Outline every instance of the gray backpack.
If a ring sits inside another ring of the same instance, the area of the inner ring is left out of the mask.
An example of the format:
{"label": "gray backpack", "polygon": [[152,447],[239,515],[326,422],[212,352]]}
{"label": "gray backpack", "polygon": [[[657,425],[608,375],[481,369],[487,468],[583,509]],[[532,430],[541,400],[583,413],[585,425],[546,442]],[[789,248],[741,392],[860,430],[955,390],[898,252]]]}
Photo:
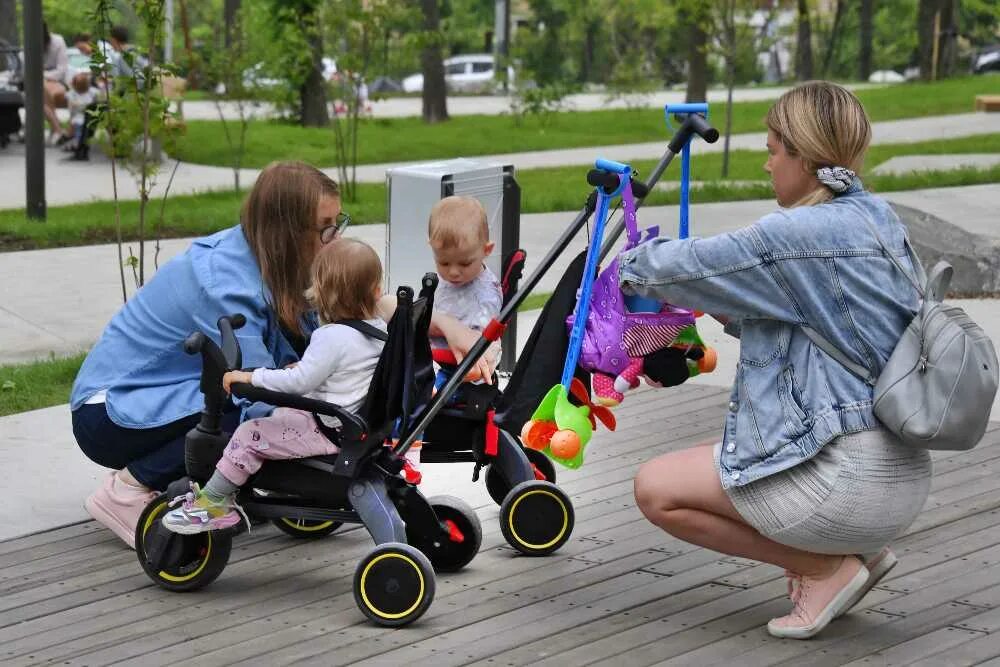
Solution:
{"label": "gray backpack", "polygon": [[818,346],[833,358],[874,388],[874,413],[887,429],[895,434],[906,444],[916,448],[948,450],[968,450],[978,444],[986,430],[992,405],[998,386],[998,364],[996,351],[989,337],[961,308],[942,304],[953,274],[952,266],[942,261],[935,265],[928,278],[907,239],[905,245],[912,263],[918,274],[916,279],[904,268],[870,221],[865,220],[887,256],[915,287],[922,298],[920,309],[900,338],[880,375],[876,378],[870,370],[853,362],[814,329],[802,327],[804,333]]}

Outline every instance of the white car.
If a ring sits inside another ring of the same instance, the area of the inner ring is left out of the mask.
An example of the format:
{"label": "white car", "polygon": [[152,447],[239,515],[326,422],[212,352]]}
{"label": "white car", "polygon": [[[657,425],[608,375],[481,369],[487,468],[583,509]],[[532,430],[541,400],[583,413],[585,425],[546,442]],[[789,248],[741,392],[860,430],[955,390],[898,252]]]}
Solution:
{"label": "white car", "polygon": [[[272,76],[266,71],[264,63],[259,63],[243,71],[243,86],[248,89],[258,88],[259,89],[267,89],[276,87],[281,85],[282,81]],[[329,57],[322,57],[321,61],[322,65],[322,76],[325,81],[330,81],[337,71],[337,66],[335,60]],[[220,84],[222,88],[224,92],[224,85]]]}
{"label": "white car", "polygon": [[[499,83],[495,78],[495,70],[494,59],[491,54],[470,54],[451,57],[443,61],[445,72],[445,82],[448,90],[454,92],[493,92]],[[417,73],[403,79],[402,84],[404,92],[413,93],[423,92],[423,73]],[[508,67],[508,82],[513,83],[514,79],[514,71],[512,67]]]}

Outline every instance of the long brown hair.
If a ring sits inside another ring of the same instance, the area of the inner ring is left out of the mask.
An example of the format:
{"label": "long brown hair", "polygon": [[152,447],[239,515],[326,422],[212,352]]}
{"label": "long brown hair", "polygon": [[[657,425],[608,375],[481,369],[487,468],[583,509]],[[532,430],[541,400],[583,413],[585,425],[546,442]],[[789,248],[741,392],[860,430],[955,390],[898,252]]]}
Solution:
{"label": "long brown hair", "polygon": [[377,292],[381,291],[382,267],[377,254],[369,245],[356,239],[338,238],[320,248],[312,267],[312,283],[305,296],[317,311],[322,323],[331,323],[343,319],[373,319],[376,315]]}
{"label": "long brown hair", "polygon": [[310,284],[310,251],[318,241],[317,210],[321,197],[339,197],[339,188],[335,182],[315,167],[298,161],[271,162],[260,174],[242,207],[241,224],[246,238],[258,262],[263,281],[270,293],[271,304],[283,326],[293,332],[302,333],[302,316],[309,307],[303,293]]}
{"label": "long brown hair", "polygon": [[[871,137],[871,126],[862,104],[854,94],[841,86],[827,81],[809,81],[801,84],[783,94],[768,111],[765,121],[768,128],[778,136],[790,156],[802,156],[804,168],[811,174],[820,168],[839,166],[860,172]],[[832,199],[833,192],[821,184],[817,189],[803,197],[795,206],[819,204]]]}

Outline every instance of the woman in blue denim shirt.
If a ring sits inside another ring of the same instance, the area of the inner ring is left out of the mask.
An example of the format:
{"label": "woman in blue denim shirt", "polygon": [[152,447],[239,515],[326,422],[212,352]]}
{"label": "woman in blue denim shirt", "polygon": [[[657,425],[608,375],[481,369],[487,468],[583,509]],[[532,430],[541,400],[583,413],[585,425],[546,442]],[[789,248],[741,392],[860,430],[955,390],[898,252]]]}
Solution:
{"label": "woman in blue denim shirt", "polygon": [[767,114],[767,164],[781,209],[736,232],[703,239],[646,242],[622,260],[620,274],[623,290],[716,314],[741,341],[740,359],[721,441],[663,455],[643,465],[634,481],[637,504],[648,519],[679,539],[722,552],[785,567],[793,610],[767,624],[773,636],[809,638],[855,605],[897,562],[887,544],[911,525],[929,493],[931,465],[927,451],[910,449],[882,427],[872,413],[872,389],[813,344],[802,329],[809,326],[878,374],[916,310],[918,294],[885,254],[867,224],[874,225],[903,265],[909,268],[904,228],[886,202],[866,193],[857,177],[872,130],[858,98],[835,84],[811,81],[784,94]]}
{"label": "woman in blue denim shirt", "polygon": [[[200,330],[218,341],[217,320],[222,315],[242,313],[248,323],[237,332],[245,367],[281,367],[298,359],[297,351],[314,326],[304,296],[313,259],[321,245],[339,235],[348,219],[342,214],[338,185],[319,170],[300,162],[281,162],[264,168],[244,204],[239,225],[194,241],[188,251],[167,263],[116,313],[88,355],[74,383],[71,401],[74,434],[83,453],[100,465],[115,469],[84,504],[89,513],[133,547],[136,520],[147,502],[170,482],[184,475],[184,441],[186,432],[196,424],[204,402],[199,387],[202,359],[185,354],[181,343],[192,331]],[[238,423],[239,410],[232,404],[223,426],[231,431]]]}

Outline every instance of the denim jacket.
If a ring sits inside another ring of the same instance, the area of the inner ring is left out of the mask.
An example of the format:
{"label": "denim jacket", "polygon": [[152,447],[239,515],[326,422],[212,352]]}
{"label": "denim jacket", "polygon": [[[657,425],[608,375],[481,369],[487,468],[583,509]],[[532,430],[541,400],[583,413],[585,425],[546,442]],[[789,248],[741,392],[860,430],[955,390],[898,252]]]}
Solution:
{"label": "denim jacket", "polygon": [[827,443],[840,435],[879,427],[872,411],[872,389],[812,343],[798,325],[809,325],[858,363],[879,373],[918,306],[918,295],[909,281],[894,267],[865,223],[866,218],[872,222],[904,267],[913,270],[904,247],[905,229],[885,200],[871,196],[856,179],[853,186],[830,202],[815,206],[780,210],[743,229],[703,239],[649,241],[622,256],[619,278],[624,291],[719,315],[728,316],[740,332],[740,357],[724,429],[720,471],[724,488],[743,485],[795,466],[813,456]]}
{"label": "denim jacket", "polygon": [[298,359],[289,341],[284,337],[272,307],[257,262],[239,225],[194,241],[186,252],[163,265],[150,280],[114,316],[83,363],[71,392],[71,410],[75,410],[99,391],[106,390],[106,410],[112,421],[122,427],[140,429],[157,427],[199,412],[205,403],[200,392],[201,357],[187,355],[182,348],[183,340],[198,329],[219,343],[218,318],[225,314],[241,313],[248,319],[244,327],[236,331],[244,367],[280,367]]}

